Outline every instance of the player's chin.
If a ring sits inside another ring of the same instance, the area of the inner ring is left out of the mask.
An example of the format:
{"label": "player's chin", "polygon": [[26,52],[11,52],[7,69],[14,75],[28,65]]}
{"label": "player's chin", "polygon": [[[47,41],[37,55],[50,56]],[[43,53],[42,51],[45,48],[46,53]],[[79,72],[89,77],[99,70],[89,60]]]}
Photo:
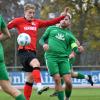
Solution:
{"label": "player's chin", "polygon": [[69,27],[70,27],[70,24],[67,24],[64,26]]}
{"label": "player's chin", "polygon": [[28,20],[30,21],[34,18],[32,17],[28,18]]}
{"label": "player's chin", "polygon": [[63,25],[61,26],[66,28],[70,26],[70,24],[69,23],[68,23],[61,24]]}

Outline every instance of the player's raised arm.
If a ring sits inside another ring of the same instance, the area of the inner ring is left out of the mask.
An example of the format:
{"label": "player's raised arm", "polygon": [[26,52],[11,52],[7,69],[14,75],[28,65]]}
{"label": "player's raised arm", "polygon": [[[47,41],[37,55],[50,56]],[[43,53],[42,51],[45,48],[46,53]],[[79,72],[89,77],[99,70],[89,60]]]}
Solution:
{"label": "player's raised arm", "polygon": [[66,6],[64,10],[61,14],[60,17],[55,18],[51,20],[44,20],[46,21],[42,20],[38,20],[39,22],[39,28],[44,27],[50,26],[58,23],[63,19],[65,18],[66,15],[67,17],[67,13],[69,8],[67,7]]}

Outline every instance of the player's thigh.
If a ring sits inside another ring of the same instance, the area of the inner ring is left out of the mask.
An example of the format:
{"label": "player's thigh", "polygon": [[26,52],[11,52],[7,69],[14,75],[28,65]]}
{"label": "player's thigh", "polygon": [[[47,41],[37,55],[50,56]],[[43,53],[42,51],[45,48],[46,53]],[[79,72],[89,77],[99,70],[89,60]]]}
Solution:
{"label": "player's thigh", "polygon": [[1,43],[0,46],[0,61],[1,63],[4,62],[4,54],[3,49]]}
{"label": "player's thigh", "polygon": [[8,73],[6,69],[6,67],[3,61],[1,64],[0,62],[0,80],[9,80]]}
{"label": "player's thigh", "polygon": [[35,67],[40,67],[40,63],[37,58],[33,58],[30,62],[30,66]]}
{"label": "player's thigh", "polygon": [[[35,51],[32,52],[32,51],[27,51],[27,50],[20,50],[18,51],[18,56],[19,56],[21,64],[24,66],[25,69],[27,69],[28,67],[40,67],[40,64],[37,58],[36,58],[36,52]],[[30,69],[31,72],[32,68]],[[27,66],[29,66],[27,67]]]}
{"label": "player's thigh", "polygon": [[8,80],[9,78],[8,79],[8,74],[6,68],[4,60],[4,54],[3,49],[1,43],[0,46],[0,80]]}
{"label": "player's thigh", "polygon": [[66,61],[66,59],[62,61],[59,63],[59,69],[60,75],[70,74],[69,73],[71,72],[69,60],[67,59]]}
{"label": "player's thigh", "polygon": [[46,65],[48,69],[49,74],[52,76],[58,73],[59,75],[59,70],[57,62],[53,59],[48,59],[50,58],[46,59]]}

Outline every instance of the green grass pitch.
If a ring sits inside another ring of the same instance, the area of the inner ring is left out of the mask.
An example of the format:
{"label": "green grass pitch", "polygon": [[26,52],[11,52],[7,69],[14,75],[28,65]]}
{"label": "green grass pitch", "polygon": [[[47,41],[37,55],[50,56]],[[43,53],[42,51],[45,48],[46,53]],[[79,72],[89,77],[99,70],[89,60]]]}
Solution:
{"label": "green grass pitch", "polygon": [[[71,95],[71,100],[100,100],[100,88],[83,88],[81,89],[73,89],[72,96]],[[53,93],[53,89],[48,90],[47,92],[45,92],[41,95],[37,95],[36,91],[33,92],[30,100],[58,100],[57,97],[50,97],[49,95]],[[1,90],[0,93],[0,100],[13,100],[15,99],[10,96],[6,94]]]}

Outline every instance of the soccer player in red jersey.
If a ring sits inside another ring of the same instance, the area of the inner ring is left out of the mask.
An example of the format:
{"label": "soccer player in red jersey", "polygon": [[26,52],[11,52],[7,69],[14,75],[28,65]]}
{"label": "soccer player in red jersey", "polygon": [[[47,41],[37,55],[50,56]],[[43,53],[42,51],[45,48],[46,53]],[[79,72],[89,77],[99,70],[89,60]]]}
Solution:
{"label": "soccer player in red jersey", "polygon": [[8,27],[9,29],[16,28],[18,30],[18,34],[25,33],[29,34],[31,38],[31,42],[30,45],[23,47],[24,46],[19,46],[18,49],[18,53],[21,63],[23,66],[24,71],[27,72],[27,78],[24,88],[24,94],[26,98],[26,100],[30,100],[31,92],[32,94],[32,90],[33,80],[37,87],[37,91],[39,95],[40,94],[44,91],[48,90],[48,87],[46,87],[44,88],[41,83],[40,65],[40,64],[37,58],[36,57],[36,48],[37,38],[37,34],[38,28],[46,27],[51,25],[59,23],[60,21],[61,20],[66,16],[68,8],[67,10],[67,8],[63,11],[63,15],[57,18],[55,18],[51,20],[46,20],[46,21],[38,19],[34,19],[33,17],[35,13],[35,6],[31,4],[26,4],[24,7],[24,17],[21,17],[13,19],[12,21],[8,23]]}

